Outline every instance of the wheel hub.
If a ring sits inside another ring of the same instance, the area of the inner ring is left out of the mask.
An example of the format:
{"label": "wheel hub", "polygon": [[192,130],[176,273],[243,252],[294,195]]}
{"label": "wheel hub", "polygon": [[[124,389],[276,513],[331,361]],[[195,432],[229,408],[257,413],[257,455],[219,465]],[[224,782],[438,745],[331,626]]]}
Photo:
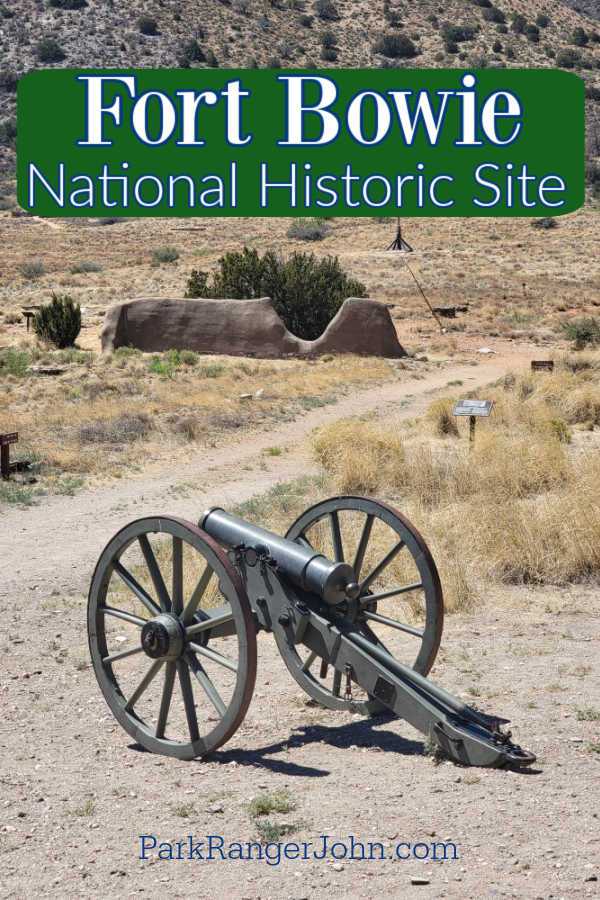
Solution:
{"label": "wheel hub", "polygon": [[141,633],[141,646],[147,656],[153,659],[163,658],[170,659],[176,659],[181,656],[184,647],[185,637],[184,631],[177,616],[166,613],[160,615],[149,621],[143,627]]}

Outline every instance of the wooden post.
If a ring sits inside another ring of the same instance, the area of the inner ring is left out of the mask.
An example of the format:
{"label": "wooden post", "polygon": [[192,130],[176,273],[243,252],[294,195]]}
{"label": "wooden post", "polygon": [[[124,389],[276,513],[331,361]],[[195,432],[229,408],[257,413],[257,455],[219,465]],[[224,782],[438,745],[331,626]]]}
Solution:
{"label": "wooden post", "polygon": [[471,444],[474,443],[475,438],[476,416],[474,415],[470,415],[469,420],[470,418],[469,440]]}
{"label": "wooden post", "polygon": [[9,476],[10,470],[9,445],[3,443],[0,448],[0,463],[1,477],[6,480]]}

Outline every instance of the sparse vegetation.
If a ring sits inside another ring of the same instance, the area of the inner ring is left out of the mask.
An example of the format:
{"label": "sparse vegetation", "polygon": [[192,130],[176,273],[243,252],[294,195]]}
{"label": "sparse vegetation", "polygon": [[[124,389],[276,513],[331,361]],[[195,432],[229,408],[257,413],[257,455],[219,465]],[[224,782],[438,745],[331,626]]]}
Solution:
{"label": "sparse vegetation", "polygon": [[261,795],[256,797],[250,802],[249,807],[250,815],[254,818],[270,815],[275,812],[282,813],[286,813],[295,810],[296,804],[291,794],[288,790],[281,790],[274,793]]}
{"label": "sparse vegetation", "polygon": [[148,36],[155,36],[159,34],[157,21],[153,17],[143,16],[138,19],[138,28],[141,34]]}
{"label": "sparse vegetation", "polygon": [[39,41],[35,48],[35,54],[40,63],[57,63],[63,61],[66,57],[64,50],[53,37],[46,37]]}
{"label": "sparse vegetation", "polygon": [[178,260],[180,255],[178,250],[176,248],[167,246],[153,250],[152,253],[152,264],[156,266],[163,264],[173,263]]}
{"label": "sparse vegetation", "polygon": [[600,324],[595,318],[590,316],[572,320],[568,322],[563,326],[566,335],[569,340],[573,341],[576,349],[581,349],[588,344],[594,345],[600,342]]}
{"label": "sparse vegetation", "polygon": [[29,280],[36,280],[45,274],[45,267],[42,261],[36,260],[23,262],[19,267],[20,274],[25,278]]}
{"label": "sparse vegetation", "polygon": [[293,238],[300,240],[313,241],[321,240],[327,235],[327,227],[325,222],[317,218],[299,218],[293,220],[287,231],[287,236]]}
{"label": "sparse vegetation", "polygon": [[400,58],[411,58],[417,55],[417,49],[413,42],[406,34],[387,33],[382,35],[378,42],[374,46],[374,52],[381,54],[386,57],[395,59]]}

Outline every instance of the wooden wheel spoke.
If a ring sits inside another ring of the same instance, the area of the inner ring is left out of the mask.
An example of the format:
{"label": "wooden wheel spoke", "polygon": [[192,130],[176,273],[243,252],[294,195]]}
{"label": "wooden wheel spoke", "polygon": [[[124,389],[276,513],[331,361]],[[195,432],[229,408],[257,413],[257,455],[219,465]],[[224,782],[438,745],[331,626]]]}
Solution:
{"label": "wooden wheel spoke", "polygon": [[329,513],[329,516],[332,534],[334,557],[334,561],[339,562],[343,562],[344,558],[338,512],[335,510]]}
{"label": "wooden wheel spoke", "polygon": [[369,540],[374,520],[374,514],[367,514],[359,542],[354,561],[353,568],[356,580],[359,580],[367,545]]}
{"label": "wooden wheel spoke", "polygon": [[102,662],[105,664],[111,664],[116,661],[133,655],[142,652],[142,648],[139,644],[135,647],[126,649],[115,653],[102,658]]}
{"label": "wooden wheel spoke", "polygon": [[192,619],[198,608],[213,573],[212,568],[207,564],[204,571],[197,584],[184,610],[182,618],[184,625],[188,624]]}
{"label": "wooden wheel spoke", "polygon": [[138,541],[148,568],[160,605],[162,612],[168,612],[171,610],[171,600],[168,594],[164,580],[154,553],[146,534],[143,534],[138,537]]}
{"label": "wooden wheel spoke", "polygon": [[178,659],[176,663],[184,704],[191,743],[196,742],[199,738],[199,732],[193,693],[188,666],[185,661]]}
{"label": "wooden wheel spoke", "polygon": [[172,612],[177,615],[181,614],[183,607],[183,543],[181,537],[173,536],[172,543]]}
{"label": "wooden wheel spoke", "polygon": [[120,609],[108,606],[101,607],[101,609],[104,614],[117,618],[140,627],[144,626],[148,620],[125,611],[120,610]]}
{"label": "wooden wheel spoke", "polygon": [[165,659],[157,659],[151,666],[125,705],[125,710],[131,711],[137,702],[148,687],[164,663]]}
{"label": "wooden wheel spoke", "polygon": [[229,606],[224,610],[214,615],[209,612],[204,613],[205,617],[202,621],[189,625],[186,629],[186,635],[189,637],[210,630],[233,620],[233,612]]}
{"label": "wooden wheel spoke", "polygon": [[422,639],[424,634],[423,630],[400,622],[383,615],[365,610],[362,614],[365,619],[379,623],[416,636]]}
{"label": "wooden wheel spoke", "polygon": [[221,718],[226,714],[226,706],[216,688],[202,665],[192,653],[187,653],[186,658],[191,670],[212,703]]}
{"label": "wooden wheel spoke", "polygon": [[312,651],[310,653],[302,665],[301,668],[302,671],[305,672],[309,671],[310,667],[313,663],[317,656],[316,652]]}
{"label": "wooden wheel spoke", "polygon": [[384,570],[393,560],[405,545],[404,541],[400,540],[386,555],[360,584],[361,594],[368,589],[370,585]]}
{"label": "wooden wheel spoke", "polygon": [[416,590],[423,589],[424,585],[420,582],[414,584],[408,585],[398,588],[388,590],[377,594],[364,596],[361,600],[361,605],[365,606],[372,602],[385,599],[396,596]]}
{"label": "wooden wheel spoke", "polygon": [[164,683],[158,719],[155,732],[155,736],[159,739],[164,737],[172,696],[176,670],[175,662],[169,661],[166,666]]}
{"label": "wooden wheel spoke", "polygon": [[112,564],[114,570],[119,576],[125,584],[138,598],[153,616],[158,616],[161,611],[150,596],[129,571],[122,565],[120,561],[115,560]]}
{"label": "wooden wheel spoke", "polygon": [[236,664],[222,654],[207,647],[191,642],[188,645],[191,650],[225,667],[234,672],[237,672],[238,668]]}

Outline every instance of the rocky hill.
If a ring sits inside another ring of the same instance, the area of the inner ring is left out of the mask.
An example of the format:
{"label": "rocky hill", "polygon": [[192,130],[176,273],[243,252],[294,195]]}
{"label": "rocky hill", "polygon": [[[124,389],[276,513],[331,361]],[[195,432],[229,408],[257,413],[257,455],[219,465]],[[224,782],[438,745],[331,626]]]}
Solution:
{"label": "rocky hill", "polygon": [[600,25],[591,15],[600,15],[600,0],[573,0],[573,6],[554,0],[491,0],[453,0],[442,5],[438,0],[271,0],[131,0],[127,3],[113,0],[0,0],[0,164],[6,177],[14,167],[16,79],[21,74],[38,67],[349,67],[413,66],[424,67],[563,67],[580,74],[588,87],[588,154],[600,157]]}

